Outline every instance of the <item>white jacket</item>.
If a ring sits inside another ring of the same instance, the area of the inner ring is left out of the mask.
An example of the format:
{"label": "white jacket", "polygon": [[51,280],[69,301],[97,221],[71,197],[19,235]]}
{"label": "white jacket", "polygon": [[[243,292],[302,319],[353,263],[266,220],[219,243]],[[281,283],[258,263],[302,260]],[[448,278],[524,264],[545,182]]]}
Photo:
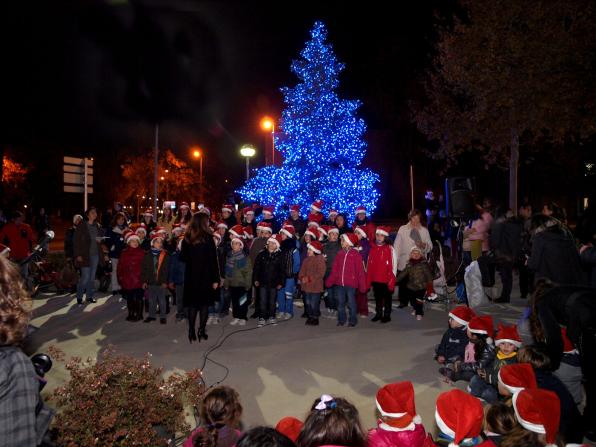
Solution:
{"label": "white jacket", "polygon": [[[410,236],[411,231],[413,228],[409,222],[408,224],[401,226],[398,231],[394,244],[394,248],[397,254],[397,268],[400,272],[405,268],[410,256],[410,252],[413,247],[416,246],[415,242]],[[418,229],[421,239],[425,246],[422,250],[425,257],[432,249],[432,241],[429,233],[426,227],[420,226]]]}

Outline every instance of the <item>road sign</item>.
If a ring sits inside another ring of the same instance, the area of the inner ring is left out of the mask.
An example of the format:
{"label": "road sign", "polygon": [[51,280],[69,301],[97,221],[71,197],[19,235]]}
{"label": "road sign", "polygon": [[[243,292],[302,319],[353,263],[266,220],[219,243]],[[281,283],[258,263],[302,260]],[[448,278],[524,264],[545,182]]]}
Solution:
{"label": "road sign", "polygon": [[[64,185],[64,192],[77,193],[83,193],[84,191],[84,186],[70,185]],[[93,187],[89,187],[88,186],[87,191],[88,194],[93,193]]]}
{"label": "road sign", "polygon": [[[81,165],[66,165],[65,163],[64,168],[64,172],[69,173],[75,173],[84,174],[84,167],[81,163]],[[89,167],[87,167],[87,171],[89,175],[93,175],[93,168]]]}
{"label": "road sign", "polygon": [[[78,174],[64,172],[64,184],[84,185],[85,181],[85,177],[84,173]],[[87,185],[92,187],[93,183],[93,176],[88,174],[87,177]]]}
{"label": "road sign", "polygon": [[80,193],[84,193],[84,209],[88,209],[88,194],[93,193],[93,159],[85,158],[80,158],[64,156],[64,171],[63,175],[64,183],[64,192]]}

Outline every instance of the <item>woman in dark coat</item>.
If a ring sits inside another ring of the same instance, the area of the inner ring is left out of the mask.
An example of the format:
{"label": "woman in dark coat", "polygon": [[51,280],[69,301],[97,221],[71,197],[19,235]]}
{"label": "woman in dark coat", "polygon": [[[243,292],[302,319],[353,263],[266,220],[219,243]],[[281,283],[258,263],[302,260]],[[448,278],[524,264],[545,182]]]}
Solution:
{"label": "woman in dark coat", "polygon": [[208,316],[208,307],[214,304],[216,296],[216,291],[219,286],[220,275],[215,246],[209,224],[209,215],[198,213],[193,216],[187,229],[186,236],[182,243],[180,258],[185,264],[185,276],[183,301],[184,307],[188,309],[189,334],[189,341],[197,340],[195,329],[197,313],[200,313],[200,318],[198,339],[208,339],[205,329]]}

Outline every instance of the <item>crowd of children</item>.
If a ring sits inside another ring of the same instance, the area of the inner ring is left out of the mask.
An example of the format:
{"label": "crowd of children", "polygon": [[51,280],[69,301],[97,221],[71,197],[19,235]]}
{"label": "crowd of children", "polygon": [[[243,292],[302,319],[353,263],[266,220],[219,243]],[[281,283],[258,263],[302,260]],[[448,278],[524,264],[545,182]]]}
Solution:
{"label": "crowd of children", "polygon": [[441,393],[436,400],[434,422],[437,428],[436,435],[432,436],[425,427],[416,409],[414,388],[412,382],[406,381],[385,385],[377,391],[375,398],[377,417],[376,427],[367,431],[363,429],[358,409],[346,399],[325,394],[315,400],[303,420],[290,416],[280,419],[275,427],[255,427],[241,434],[242,407],[238,393],[230,387],[220,386],[209,391],[202,402],[200,413],[200,424],[185,441],[184,447],[269,447],[318,447],[322,446],[367,447],[431,447],[436,445],[496,447],[543,446],[552,447],[565,445],[559,425],[561,411],[559,398],[556,393],[537,387],[531,366],[524,363],[503,366],[499,380],[503,389],[503,400],[484,407],[481,400],[459,389]]}

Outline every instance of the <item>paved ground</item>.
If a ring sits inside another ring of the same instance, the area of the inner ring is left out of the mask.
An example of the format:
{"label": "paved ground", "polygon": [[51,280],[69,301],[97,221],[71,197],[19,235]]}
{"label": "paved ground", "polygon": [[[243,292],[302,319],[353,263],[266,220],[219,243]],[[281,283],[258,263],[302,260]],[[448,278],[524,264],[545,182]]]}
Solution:
{"label": "paved ground", "polygon": [[[422,321],[416,321],[409,311],[395,309],[392,323],[384,325],[361,319],[356,328],[337,328],[333,320],[322,319],[320,327],[308,327],[300,317],[273,327],[251,330],[256,327],[255,320],[250,321],[246,331],[232,335],[210,358],[230,368],[225,383],[239,389],[245,410],[243,419],[246,425],[273,424],[284,415],[303,417],[314,399],[324,393],[346,397],[359,407],[365,427],[372,427],[375,422],[374,396],[378,387],[386,383],[407,379],[414,381],[418,410],[430,430],[433,426],[434,403],[438,394],[450,388],[438,379],[437,366],[432,360],[434,349],[446,327],[447,321],[445,305],[433,304]],[[30,350],[43,353],[51,345],[56,345],[70,355],[93,357],[108,345],[115,345],[120,352],[138,356],[150,351],[156,365],[163,366],[167,372],[201,367],[203,353],[222,337],[237,329],[231,325],[209,326],[209,342],[189,345],[185,324],[176,324],[171,313],[167,325],[125,322],[123,304],[114,296],[99,297],[98,302],[79,309],[73,296],[50,296],[35,300],[33,324],[41,328],[33,335]],[[499,318],[514,322],[523,308],[523,300],[515,300],[512,305],[491,305],[486,309]],[[220,380],[227,374],[223,368],[209,362],[204,370],[208,385]],[[66,375],[63,366],[58,364],[48,375],[48,390],[64,382]]]}

